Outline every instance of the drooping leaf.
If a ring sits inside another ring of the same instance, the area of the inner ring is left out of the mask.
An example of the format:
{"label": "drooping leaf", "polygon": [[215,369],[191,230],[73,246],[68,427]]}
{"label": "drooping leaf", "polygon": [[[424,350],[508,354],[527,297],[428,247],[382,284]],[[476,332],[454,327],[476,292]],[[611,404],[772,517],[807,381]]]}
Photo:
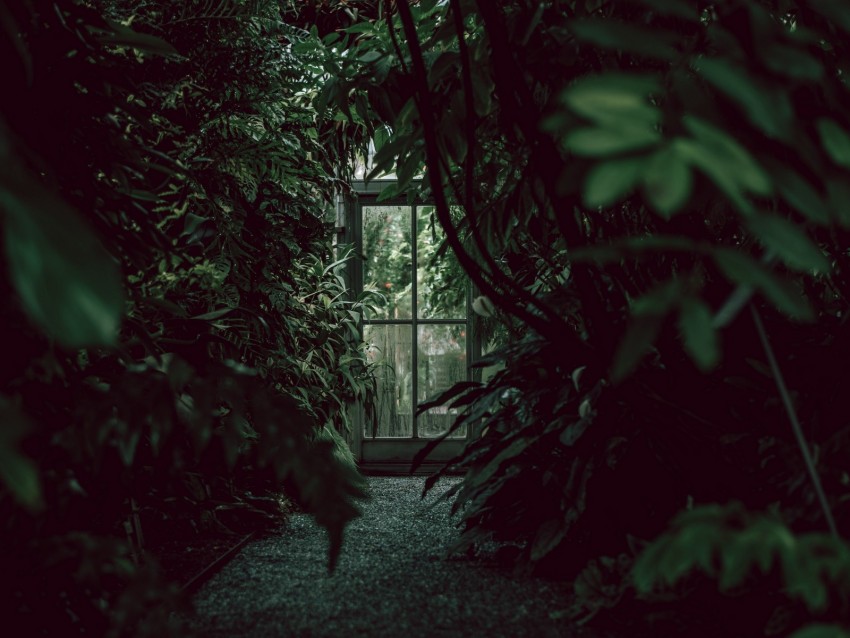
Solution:
{"label": "drooping leaf", "polygon": [[671,145],[654,153],[646,164],[643,174],[644,189],[650,203],[662,217],[668,218],[679,210],[687,201],[690,196],[693,182],[691,170],[686,160],[678,153],[676,145]]}
{"label": "drooping leaf", "polygon": [[573,20],[569,25],[569,29],[579,41],[595,45],[599,47],[624,51],[645,57],[666,60],[674,59],[678,53],[672,43],[674,40],[669,33],[657,29],[652,30],[636,25],[609,19],[595,18]]}
{"label": "drooping leaf", "polygon": [[775,215],[767,215],[761,214],[747,219],[747,226],[765,247],[771,249],[790,267],[804,272],[813,271],[824,273],[830,272],[830,263],[815,243],[808,237],[803,228]]}
{"label": "drooping leaf", "polygon": [[714,152],[708,147],[694,139],[676,138],[673,143],[677,153],[692,165],[710,178],[714,183],[729,199],[735,206],[739,212],[747,215],[752,214],[753,208],[730,166],[723,156]]}
{"label": "drooping leaf", "polygon": [[777,187],[781,195],[792,207],[812,221],[823,226],[828,226],[831,222],[829,210],[826,203],[814,187],[794,170],[781,170],[778,174]]}
{"label": "drooping leaf", "polygon": [[396,182],[394,182],[389,185],[385,187],[377,197],[377,202],[381,202],[398,197],[399,195],[399,190]]}
{"label": "drooping leaf", "polygon": [[565,136],[563,143],[566,148],[577,155],[591,157],[603,157],[646,148],[657,144],[661,138],[660,133],[647,128],[617,129],[594,127],[586,127],[571,131]]}
{"label": "drooping leaf", "polygon": [[688,298],[682,302],[679,320],[679,327],[683,337],[685,349],[699,368],[705,371],[713,369],[719,361],[720,355],[717,332],[712,323],[712,313],[708,306],[698,298]]}
{"label": "drooping leaf", "polygon": [[13,183],[9,178],[0,182],[0,206],[5,212],[5,248],[12,281],[28,315],[52,337],[67,347],[79,347],[114,343],[123,309],[123,292],[116,263],[106,252],[92,232],[65,203],[49,194],[27,176],[19,176]]}
{"label": "drooping leaf", "polygon": [[714,259],[718,266],[727,278],[734,282],[752,286],[758,290],[781,311],[791,318],[806,321],[814,320],[814,311],[806,298],[787,281],[781,279],[765,267],[741,251],[727,248],[719,248],[713,254]]}
{"label": "drooping leaf", "polygon": [[662,317],[666,314],[681,301],[682,287],[682,283],[679,279],[673,278],[659,285],[644,295],[635,300],[632,305],[632,314],[636,316],[653,316]]}
{"label": "drooping leaf", "polygon": [[564,90],[560,100],[573,111],[601,125],[613,127],[642,127],[651,128],[661,120],[660,110],[648,102],[647,96],[660,90],[660,83],[655,76],[609,73],[581,78]]}
{"label": "drooping leaf", "polygon": [[129,27],[116,22],[110,22],[111,32],[105,33],[98,38],[102,43],[128,47],[150,54],[163,56],[179,55],[178,51],[169,43],[161,38],[148,34],[138,32]]}
{"label": "drooping leaf", "polygon": [[543,523],[539,528],[535,537],[532,543],[530,556],[532,561],[537,561],[549,554],[564,538],[569,528],[560,517]]}
{"label": "drooping leaf", "polygon": [[27,421],[21,413],[4,399],[0,397],[0,478],[19,503],[30,510],[38,510],[43,506],[38,470],[34,462],[22,453],[19,447],[19,441],[26,433],[29,428]]}
{"label": "drooping leaf", "polygon": [[827,183],[828,200],[831,213],[844,228],[850,227],[850,185],[845,180],[839,179],[830,179]]}
{"label": "drooping leaf", "polygon": [[626,378],[637,366],[640,361],[650,349],[660,331],[663,321],[663,317],[654,315],[637,316],[632,319],[616,352],[610,373],[612,382],[616,383]]}
{"label": "drooping leaf", "polygon": [[686,127],[698,141],[727,164],[727,171],[735,176],[736,181],[747,190],[759,195],[766,196],[772,194],[772,183],[769,175],[743,146],[727,133],[696,117],[687,116],[682,119]]}
{"label": "drooping leaf", "polygon": [[826,118],[822,118],[817,121],[817,127],[820,138],[821,144],[827,153],[834,162],[839,165],[846,168],[850,168],[850,136],[844,128],[831,119]]}
{"label": "drooping leaf", "polygon": [[715,87],[739,105],[747,115],[752,125],[764,132],[767,136],[778,139],[787,139],[793,119],[793,109],[786,93],[781,91],[766,88],[756,79],[752,77],[739,65],[735,65],[724,59],[703,57],[694,64],[698,72]]}
{"label": "drooping leaf", "polygon": [[762,59],[768,68],[775,72],[794,79],[807,80],[814,82],[820,81],[823,76],[824,70],[822,65],[817,59],[807,52],[790,46],[775,43],[759,49]]}
{"label": "drooping leaf", "polygon": [[824,624],[818,623],[807,625],[791,634],[788,638],[850,638],[850,632],[845,628],[839,625],[833,624]]}
{"label": "drooping leaf", "polygon": [[583,195],[584,205],[591,208],[610,206],[620,200],[632,190],[640,179],[644,159],[635,157],[604,161],[597,164],[589,171],[585,179]]}

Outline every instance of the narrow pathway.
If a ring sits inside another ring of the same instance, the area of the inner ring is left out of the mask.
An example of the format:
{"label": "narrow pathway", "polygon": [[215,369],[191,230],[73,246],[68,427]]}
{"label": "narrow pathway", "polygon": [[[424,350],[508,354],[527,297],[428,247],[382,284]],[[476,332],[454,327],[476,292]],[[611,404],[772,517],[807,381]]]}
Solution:
{"label": "narrow pathway", "polygon": [[342,637],[346,636],[403,637],[577,637],[589,635],[564,620],[551,619],[550,613],[567,607],[569,587],[536,579],[518,579],[486,562],[444,558],[446,549],[458,536],[449,516],[449,505],[445,502],[434,505],[440,486],[425,501],[419,500],[424,479],[417,477],[370,477],[371,500],[365,505],[363,516],[349,526],[337,571],[329,575],[326,568],[327,537],[306,515],[295,515],[283,534],[251,543],[199,591],[195,599],[199,634],[210,637]]}

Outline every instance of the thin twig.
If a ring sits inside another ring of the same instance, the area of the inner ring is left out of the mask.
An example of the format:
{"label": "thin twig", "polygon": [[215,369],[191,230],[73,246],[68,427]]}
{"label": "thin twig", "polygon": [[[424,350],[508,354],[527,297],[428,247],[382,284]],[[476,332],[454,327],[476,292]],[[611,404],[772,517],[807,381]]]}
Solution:
{"label": "thin twig", "polygon": [[798,445],[800,449],[808,472],[830,530],[833,536],[838,538],[839,534],[816,468],[801,426],[798,419],[782,374],[763,324],[754,304],[750,303],[750,310],[761,342],[764,349],[775,381],[791,424]]}

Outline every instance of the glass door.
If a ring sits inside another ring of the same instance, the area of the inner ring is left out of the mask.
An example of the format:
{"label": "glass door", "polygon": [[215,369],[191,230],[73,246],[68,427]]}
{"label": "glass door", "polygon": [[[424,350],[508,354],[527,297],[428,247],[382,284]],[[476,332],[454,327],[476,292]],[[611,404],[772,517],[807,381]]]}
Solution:
{"label": "glass door", "polygon": [[[457,411],[440,406],[416,416],[417,408],[457,383],[469,379],[472,356],[467,279],[451,251],[439,257],[438,252],[443,240],[442,230],[435,218],[433,206],[377,202],[374,198],[362,197],[356,207],[357,247],[361,257],[359,279],[362,286],[375,288],[384,296],[381,305],[363,318],[363,332],[369,360],[374,364],[378,383],[374,407],[362,422],[360,452],[363,466],[377,465],[403,470],[427,441],[446,432],[457,417]],[[461,429],[440,445],[429,459],[438,462],[457,454],[466,436],[466,431]]]}

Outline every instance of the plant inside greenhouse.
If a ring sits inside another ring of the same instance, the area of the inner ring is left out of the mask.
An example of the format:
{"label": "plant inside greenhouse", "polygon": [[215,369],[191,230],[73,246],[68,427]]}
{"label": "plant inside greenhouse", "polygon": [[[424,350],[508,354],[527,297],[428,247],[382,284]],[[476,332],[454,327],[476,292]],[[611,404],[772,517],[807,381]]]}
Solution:
{"label": "plant inside greenhouse", "polygon": [[0,321],[5,341],[0,388],[0,584],[9,636],[502,636],[847,638],[850,634],[850,413],[840,397],[850,380],[850,3],[828,0],[8,0],[0,5],[0,40],[5,88],[0,97]]}

